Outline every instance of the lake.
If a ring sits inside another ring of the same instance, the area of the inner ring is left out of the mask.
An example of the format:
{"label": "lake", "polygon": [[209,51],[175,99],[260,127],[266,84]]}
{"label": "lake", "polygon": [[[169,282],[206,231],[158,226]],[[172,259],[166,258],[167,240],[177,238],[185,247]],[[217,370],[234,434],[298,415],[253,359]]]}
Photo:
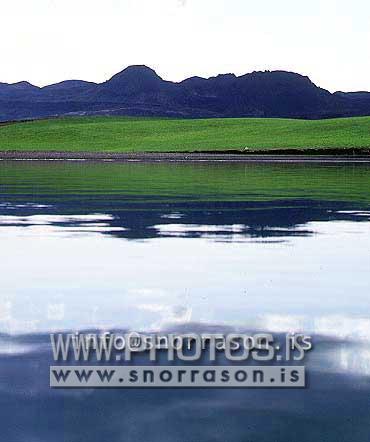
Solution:
{"label": "lake", "polygon": [[[53,161],[45,162],[0,162],[0,385],[1,427],[4,440],[11,442],[82,441],[236,441],[363,441],[368,438],[370,397],[370,166],[365,164],[252,164],[204,163],[190,164]],[[308,388],[300,390],[243,389],[225,390],[50,390],[48,372],[52,357],[47,334],[57,331],[110,330],[160,331],[174,328],[194,331],[221,330],[261,330],[275,333],[304,332],[313,336],[314,346],[306,365],[309,379]]]}

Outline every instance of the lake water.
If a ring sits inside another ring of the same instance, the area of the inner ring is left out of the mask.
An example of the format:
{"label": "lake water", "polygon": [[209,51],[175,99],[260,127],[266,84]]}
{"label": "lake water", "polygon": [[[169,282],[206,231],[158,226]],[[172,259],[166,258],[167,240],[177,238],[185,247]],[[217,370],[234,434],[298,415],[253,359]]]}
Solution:
{"label": "lake water", "polygon": [[[370,400],[370,171],[369,165],[237,164],[171,164],[60,162],[17,162],[0,162],[0,421],[4,440],[11,442],[82,441],[285,441],[363,441],[368,439]],[[49,331],[103,330],[114,329],[145,331],[171,330],[175,327],[193,331],[222,330],[262,330],[276,333],[303,332],[313,335],[314,347],[306,364],[310,384],[305,390],[74,390],[50,390],[48,372],[52,353],[47,344]]]}

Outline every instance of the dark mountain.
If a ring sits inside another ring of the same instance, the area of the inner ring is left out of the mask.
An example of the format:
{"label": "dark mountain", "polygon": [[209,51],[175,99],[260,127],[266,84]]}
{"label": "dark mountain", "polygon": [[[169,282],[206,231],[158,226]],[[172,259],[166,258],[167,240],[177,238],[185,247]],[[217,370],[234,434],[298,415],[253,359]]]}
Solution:
{"label": "dark mountain", "polygon": [[98,89],[103,93],[108,93],[113,95],[117,99],[125,97],[126,98],[135,97],[141,94],[154,94],[158,93],[164,89],[166,82],[161,77],[157,75],[155,71],[145,66],[129,66],[121,72],[113,76],[111,79],[100,85]]}
{"label": "dark mountain", "polygon": [[334,94],[345,98],[358,99],[364,99],[369,100],[370,98],[370,92],[363,91],[353,92],[343,92],[339,91]]}
{"label": "dark mountain", "polygon": [[27,99],[31,99],[37,96],[40,90],[41,89],[25,81],[11,84],[4,83],[0,83],[0,100],[8,100]]}
{"label": "dark mountain", "polygon": [[194,118],[199,117],[285,117],[310,119],[362,115],[370,115],[370,92],[355,92],[349,93],[337,92],[333,94],[316,86],[309,78],[292,72],[278,71],[255,72],[237,77],[233,74],[224,74],[209,78],[193,77],[178,83],[163,80],[155,71],[145,66],[130,66],[103,83],[99,84],[77,80],[70,80],[40,88],[25,82],[10,84],[0,83],[0,121],[64,115],[127,115],[164,116]]}
{"label": "dark mountain", "polygon": [[94,89],[98,85],[95,83],[78,80],[68,80],[59,83],[50,85],[42,88],[39,95],[39,100],[50,101],[70,100],[73,101],[75,97]]}
{"label": "dark mountain", "polygon": [[170,100],[176,88],[175,83],[165,81],[157,75],[155,71],[145,66],[130,66],[121,72],[113,76],[110,80],[98,85],[93,91],[89,91],[79,98],[91,102],[106,102],[135,105],[146,105],[150,106],[162,103],[164,105]]}
{"label": "dark mountain", "polygon": [[343,99],[347,102],[350,101],[353,109],[363,115],[369,115],[370,103],[370,92],[360,91],[358,92],[336,92],[334,95]]}

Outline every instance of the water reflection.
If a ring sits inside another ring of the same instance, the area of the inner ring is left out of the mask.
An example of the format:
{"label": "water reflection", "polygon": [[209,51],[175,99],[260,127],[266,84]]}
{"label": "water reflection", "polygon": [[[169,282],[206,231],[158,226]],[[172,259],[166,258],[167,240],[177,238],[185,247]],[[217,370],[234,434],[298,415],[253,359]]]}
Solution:
{"label": "water reflection", "polygon": [[[1,246],[0,255],[3,273],[0,285],[3,295],[0,313],[0,331],[14,332],[91,327],[127,326],[142,329],[189,321],[223,324],[245,324],[279,331],[295,325],[314,333],[351,337],[369,333],[357,315],[370,313],[368,303],[370,189],[364,185],[370,167],[360,166],[301,167],[297,166],[203,166],[84,164],[83,168],[75,164],[4,163],[1,168],[0,234]],[[352,333],[346,333],[348,321],[343,318],[353,318]],[[343,319],[333,322],[333,316]],[[188,194],[197,188],[199,193]]]}
{"label": "water reflection", "polygon": [[[364,204],[360,211],[358,203],[344,202],[298,200],[263,202],[213,202],[183,203],[177,202],[153,204],[149,202],[133,204],[123,198],[110,200],[98,197],[86,199],[81,198],[77,209],[74,201],[70,202],[66,197],[62,204],[49,202],[48,204],[3,202],[0,206],[0,226],[26,227],[39,226],[49,226],[61,232],[79,232],[88,231],[106,233],[120,238],[135,239],[177,237],[199,238],[203,237],[228,240],[239,240],[246,237],[273,239],[294,236],[306,236],[315,233],[305,227],[312,221],[370,221],[370,211],[364,210],[369,206]],[[353,210],[354,205],[358,210]]]}
{"label": "water reflection", "polygon": [[[0,398],[2,434],[4,439],[12,442],[35,441],[172,441],[311,441],[315,440],[363,442],[368,436],[370,345],[370,193],[369,168],[361,166],[302,167],[298,166],[191,166],[92,164],[22,164],[0,164]],[[49,331],[90,329],[179,330],[184,328],[189,331],[258,330],[280,333],[302,331],[313,335],[315,347],[308,361],[309,389],[296,391],[249,390],[145,391],[55,391],[48,388],[48,371],[51,355],[48,339]]]}
{"label": "water reflection", "polygon": [[368,430],[368,413],[370,386],[365,376],[358,377],[358,373],[369,373],[368,351],[363,348],[354,348],[343,342],[321,341],[309,364],[309,387],[304,390],[265,390],[261,389],[205,390],[50,390],[48,386],[48,368],[51,363],[50,352],[46,347],[47,337],[42,335],[18,337],[18,349],[12,356],[1,354],[0,398],[2,433],[6,440],[72,441],[102,441],[109,435],[111,441],[178,441],[191,440],[240,442],[244,440],[263,441],[299,441],[310,442],[317,439],[330,441],[347,440],[363,442]]}

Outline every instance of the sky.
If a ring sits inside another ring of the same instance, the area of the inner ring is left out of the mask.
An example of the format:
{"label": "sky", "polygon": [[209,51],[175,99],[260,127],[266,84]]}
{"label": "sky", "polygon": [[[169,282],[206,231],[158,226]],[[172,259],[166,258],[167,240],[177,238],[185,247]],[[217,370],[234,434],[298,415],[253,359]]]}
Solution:
{"label": "sky", "polygon": [[212,0],[1,0],[0,17],[0,82],[12,83],[25,80],[40,86],[68,79],[80,79],[97,82],[102,82],[131,64],[144,64],[153,68],[164,79],[176,81],[195,75],[206,77],[231,72],[239,75],[256,70],[268,70],[283,69],[308,75],[314,83],[331,91],[370,90],[370,2],[365,0]]}

